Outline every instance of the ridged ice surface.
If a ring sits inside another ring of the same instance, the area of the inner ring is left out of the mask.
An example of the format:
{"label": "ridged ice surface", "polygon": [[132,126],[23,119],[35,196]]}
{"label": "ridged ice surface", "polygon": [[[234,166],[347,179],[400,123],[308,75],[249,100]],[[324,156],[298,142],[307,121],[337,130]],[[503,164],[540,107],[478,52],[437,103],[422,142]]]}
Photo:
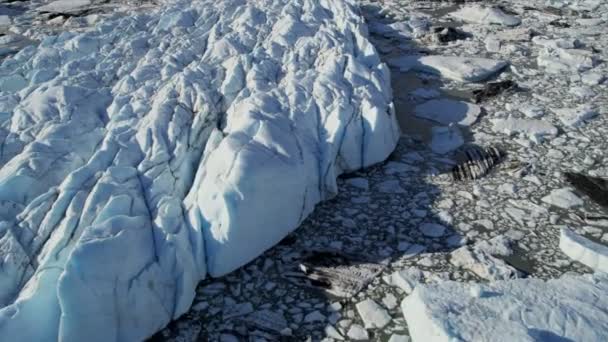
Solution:
{"label": "ridged ice surface", "polygon": [[366,29],[356,7],[349,1],[228,0],[167,3],[155,12],[135,14],[99,24],[96,29],[83,33],[66,33],[45,39],[39,46],[26,48],[0,65],[0,308],[0,335],[24,341],[130,341],[144,339],[189,309],[196,284],[207,275],[221,276],[250,261],[292,231],[312,211],[316,203],[337,193],[336,176],[383,160],[394,149],[399,135],[393,111],[388,71],[367,39]]}

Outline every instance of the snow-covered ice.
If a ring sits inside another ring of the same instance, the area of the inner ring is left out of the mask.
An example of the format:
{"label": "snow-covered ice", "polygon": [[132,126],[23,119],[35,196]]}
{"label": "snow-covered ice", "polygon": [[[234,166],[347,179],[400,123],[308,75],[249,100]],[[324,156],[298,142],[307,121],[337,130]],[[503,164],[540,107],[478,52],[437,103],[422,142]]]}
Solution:
{"label": "snow-covered ice", "polygon": [[559,246],[562,251],[569,257],[597,271],[608,273],[608,246],[603,245],[589,240],[575,233],[571,229],[564,228],[561,230]]}
{"label": "snow-covered ice", "polygon": [[468,5],[450,14],[453,17],[468,22],[478,24],[490,24],[506,26],[516,26],[520,24],[521,20],[515,16],[504,13],[500,8],[477,5]]}
{"label": "snow-covered ice", "polygon": [[413,341],[549,341],[604,341],[608,339],[608,275],[599,273],[594,275],[576,276],[567,276],[547,281],[536,279],[520,279],[494,282],[487,284],[470,284],[452,281],[442,282],[438,284],[417,286],[413,293],[404,299],[401,305]]}
{"label": "snow-covered ice", "polygon": [[[5,203],[0,214],[0,287],[1,293],[0,334],[22,340],[82,340],[119,341],[144,339],[190,308],[197,283],[207,275],[220,276],[238,268],[281,240],[304,220],[318,202],[336,195],[336,176],[382,161],[392,152],[400,135],[392,105],[389,72],[368,40],[365,24],[352,1],[226,1],[166,2],[157,9],[100,22],[95,29],[49,36],[37,46],[26,47],[0,65],[1,109],[0,199]],[[81,4],[62,0],[52,6]]]}

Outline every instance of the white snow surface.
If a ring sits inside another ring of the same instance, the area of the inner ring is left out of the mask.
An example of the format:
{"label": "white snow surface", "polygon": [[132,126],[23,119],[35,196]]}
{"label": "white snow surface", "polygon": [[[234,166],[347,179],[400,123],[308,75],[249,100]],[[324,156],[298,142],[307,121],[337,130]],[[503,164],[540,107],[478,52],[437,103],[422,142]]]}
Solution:
{"label": "white snow surface", "polygon": [[449,281],[431,285],[418,285],[412,294],[405,298],[401,305],[413,341],[435,342],[444,341],[493,341],[497,342],[520,341],[608,341],[608,274],[598,273],[593,275],[575,276],[566,275],[560,278],[547,281],[536,279],[519,279],[493,282],[488,284],[471,284]]}
{"label": "white snow surface", "polygon": [[561,229],[559,248],[569,257],[597,271],[608,273],[608,247],[587,239],[579,235],[568,229]]}
{"label": "white snow surface", "polygon": [[353,1],[228,0],[219,2],[209,0],[192,2],[167,2],[155,11],[104,21],[91,31],[48,37],[36,47],[27,47],[0,65],[0,203],[0,335],[23,341],[141,341],[190,308],[197,283],[207,275],[221,276],[252,260],[297,227],[318,202],[337,193],[336,176],[384,160],[394,148],[400,134],[393,110],[389,72],[367,39],[366,26]]}

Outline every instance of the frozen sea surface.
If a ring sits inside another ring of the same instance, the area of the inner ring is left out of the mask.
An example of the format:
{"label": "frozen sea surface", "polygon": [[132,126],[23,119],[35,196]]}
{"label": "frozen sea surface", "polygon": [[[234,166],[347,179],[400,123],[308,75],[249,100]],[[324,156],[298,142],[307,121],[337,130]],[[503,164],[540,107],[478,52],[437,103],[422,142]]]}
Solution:
{"label": "frozen sea surface", "polygon": [[[146,338],[189,309],[199,281],[207,276],[221,276],[252,260],[294,230],[320,201],[337,195],[337,176],[384,160],[394,149],[400,134],[393,109],[389,72],[369,42],[363,19],[351,1],[227,1],[165,2],[158,9],[106,20],[91,29],[43,38],[39,45],[26,47],[0,64],[0,168],[0,335],[28,341],[59,340],[131,341]],[[54,9],[64,2],[48,5]]]}

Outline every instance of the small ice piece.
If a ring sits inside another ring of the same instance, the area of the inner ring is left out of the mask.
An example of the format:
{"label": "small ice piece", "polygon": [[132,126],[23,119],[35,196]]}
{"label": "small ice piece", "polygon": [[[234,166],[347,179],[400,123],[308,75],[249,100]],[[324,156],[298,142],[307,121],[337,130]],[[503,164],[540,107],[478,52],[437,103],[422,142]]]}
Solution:
{"label": "small ice piece", "polygon": [[450,253],[450,262],[454,265],[469,270],[484,279],[492,281],[519,278],[520,274],[517,270],[500,259],[494,257],[482,249],[469,246],[464,246]]}
{"label": "small ice piece", "polygon": [[422,233],[424,235],[428,237],[440,237],[444,235],[446,231],[445,227],[439,224],[433,223],[423,223],[419,228],[419,229]]}
{"label": "small ice piece", "polygon": [[534,33],[532,29],[528,28],[517,28],[508,30],[500,31],[495,35],[502,41],[512,42],[529,41]]}
{"label": "small ice piece", "polygon": [[586,85],[593,86],[601,84],[605,79],[605,75],[603,75],[600,71],[593,69],[581,75],[581,82]]}
{"label": "small ice piece", "polygon": [[361,189],[366,191],[369,190],[369,182],[367,179],[358,177],[356,178],[350,178],[345,181],[347,184],[353,187]]}
{"label": "small ice piece", "polygon": [[547,281],[532,278],[493,282],[488,284],[478,285],[484,290],[480,296],[476,296],[477,291],[472,291],[470,284],[453,281],[447,281],[436,284],[418,286],[413,293],[402,301],[401,307],[413,341],[540,341],[608,341],[608,274],[597,273],[593,275],[575,276],[567,275],[560,278]]}
{"label": "small ice piece", "polygon": [[413,96],[423,99],[432,99],[437,97],[440,96],[440,92],[434,89],[428,88],[419,88],[409,93]]}
{"label": "small ice piece", "polygon": [[402,290],[407,294],[411,293],[417,285],[422,283],[424,276],[421,270],[415,267],[409,267],[409,268],[392,273],[388,278],[389,282],[389,285],[398,287]]}
{"label": "small ice piece", "polygon": [[366,329],[361,326],[357,324],[352,324],[347,333],[347,336],[351,339],[356,341],[360,341],[369,340],[369,335]]}
{"label": "small ice piece", "polygon": [[593,270],[608,273],[608,247],[587,239],[575,233],[569,229],[563,228],[561,230],[559,247],[567,256],[593,269]]}
{"label": "small ice piece", "polygon": [[396,180],[387,180],[380,183],[375,186],[376,190],[380,192],[385,193],[398,194],[402,194],[407,192],[406,190],[402,188],[398,180],[394,179]]}
{"label": "small ice piece", "polygon": [[548,195],[540,199],[545,203],[564,209],[570,209],[570,208],[582,206],[584,203],[581,199],[568,188],[563,188],[554,190]]}
{"label": "small ice piece", "polygon": [[492,129],[496,132],[500,132],[509,135],[517,133],[526,135],[527,136],[534,140],[548,136],[556,136],[558,133],[558,129],[547,121],[528,119],[507,118],[505,119],[497,119],[491,120],[493,125]]}
{"label": "small ice piece", "polygon": [[511,26],[516,26],[520,24],[521,20],[515,16],[504,13],[502,10],[496,7],[489,7],[477,5],[471,5],[469,6],[464,6],[459,10],[450,14],[450,16],[463,21],[477,24]]}
{"label": "small ice piece", "polygon": [[456,123],[465,126],[471,126],[477,119],[481,112],[481,107],[471,103],[447,99],[437,99],[435,100],[431,100],[419,105],[415,109],[415,116],[434,121],[441,124],[447,125],[452,123]]}
{"label": "small ice piece", "polygon": [[326,320],[326,316],[321,313],[320,311],[316,310],[308,314],[304,317],[304,322],[308,323],[319,322],[323,322]]}
{"label": "small ice piece", "polygon": [[502,44],[500,40],[493,36],[492,36],[485,38],[485,46],[488,52],[500,52]]}
{"label": "small ice piece", "polygon": [[391,320],[391,318],[387,311],[374,301],[370,299],[367,299],[355,305],[359,314],[364,323],[365,329],[376,328],[382,328],[388,324]]}
{"label": "small ice piece", "polygon": [[464,144],[464,139],[460,130],[457,126],[451,126],[447,127],[432,127],[431,132],[432,135],[431,140],[430,147],[433,152],[440,154],[445,154],[449,152],[453,151],[457,149]]}
{"label": "small ice piece", "polygon": [[554,49],[573,49],[579,46],[580,42],[576,39],[572,38],[548,39],[540,36],[532,37],[532,42],[536,44],[547,48]]}
{"label": "small ice piece", "polygon": [[426,72],[439,75],[456,81],[465,82],[479,82],[487,79],[495,75],[507,66],[508,62],[484,58],[470,57],[430,55],[432,56],[406,56],[392,59],[388,61],[390,65],[398,68],[404,72],[411,70]]}
{"label": "small ice piece", "polygon": [[591,69],[597,64],[597,59],[591,51],[579,49],[564,49],[558,48],[556,49],[545,49],[541,50],[537,59],[538,65],[545,67],[545,70],[550,73],[559,74],[565,72],[579,72]]}
{"label": "small ice piece", "polygon": [[597,110],[588,105],[582,105],[575,108],[567,108],[551,109],[557,115],[564,125],[572,127],[578,127],[582,125],[586,121],[595,117],[599,114]]}
{"label": "small ice piece", "polygon": [[409,336],[397,334],[392,334],[388,341],[389,342],[409,342],[410,340]]}
{"label": "small ice piece", "polygon": [[536,105],[528,104],[524,104],[520,106],[519,105],[518,110],[522,113],[526,116],[526,117],[534,119],[541,117],[545,114],[543,107]]}
{"label": "small ice piece", "polygon": [[61,13],[70,13],[92,4],[92,0],[57,0],[36,8],[36,11],[40,12]]}
{"label": "small ice piece", "polygon": [[327,325],[325,328],[325,332],[327,335],[329,337],[336,340],[342,341],[345,339],[344,338],[335,327],[331,325]]}
{"label": "small ice piece", "polygon": [[425,251],[426,247],[422,245],[418,244],[412,244],[405,252],[402,256],[403,259],[411,258]]}
{"label": "small ice piece", "polygon": [[10,26],[11,24],[11,20],[10,16],[6,15],[0,15],[0,27],[6,26]]}

